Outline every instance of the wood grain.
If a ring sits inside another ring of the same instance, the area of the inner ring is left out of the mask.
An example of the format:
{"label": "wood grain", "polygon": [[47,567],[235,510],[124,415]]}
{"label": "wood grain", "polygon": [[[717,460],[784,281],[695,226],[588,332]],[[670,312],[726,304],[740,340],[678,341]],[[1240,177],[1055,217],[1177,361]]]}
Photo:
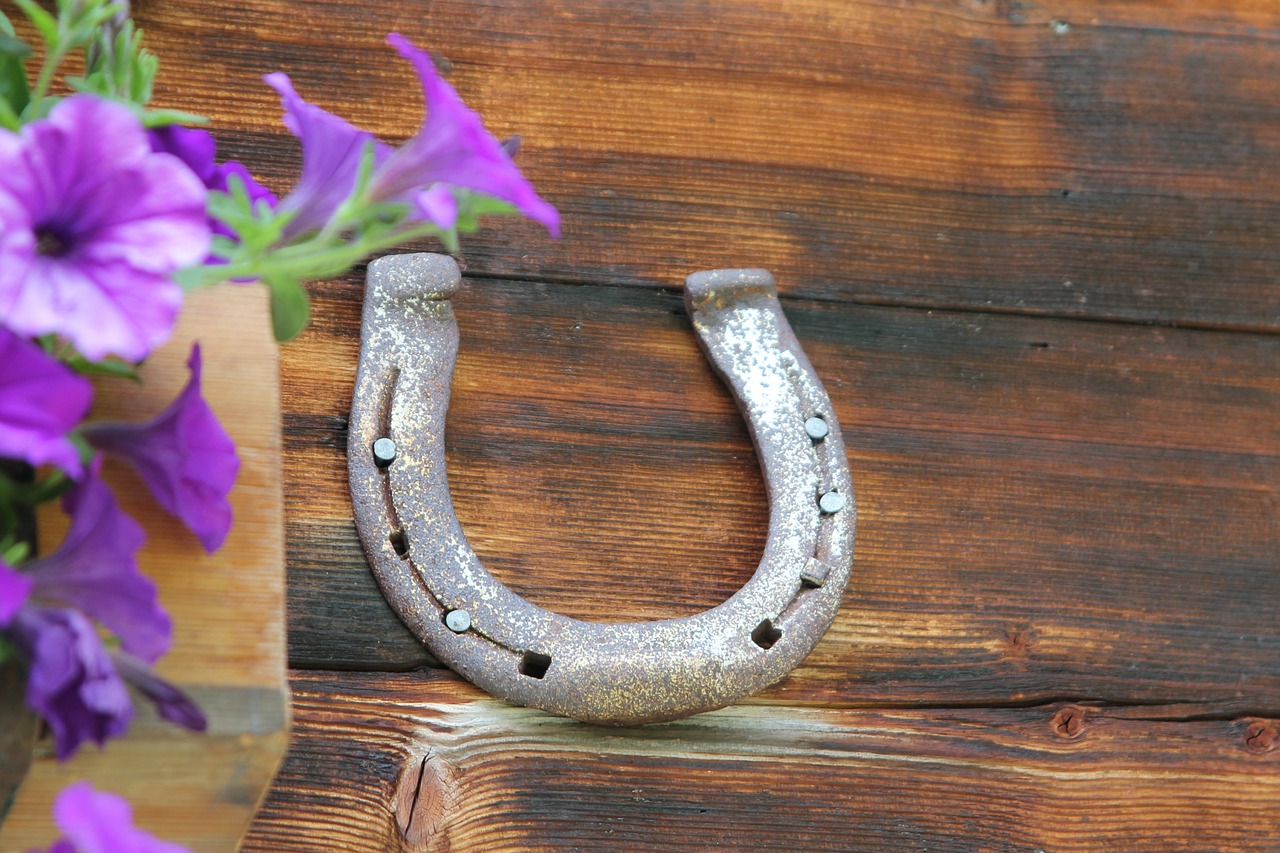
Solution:
{"label": "wood grain", "polygon": [[[278,352],[270,331],[264,290],[226,286],[189,295],[173,339],[143,365],[141,385],[122,379],[98,380],[92,420],[142,421],[162,411],[188,380],[187,360],[192,340],[199,339],[203,363],[202,394],[235,442],[242,465],[230,498],[236,522],[221,550],[207,555],[194,536],[153,501],[146,486],[132,470],[109,460],[103,470],[122,509],[143,525],[148,541],[138,556],[141,569],[157,583],[160,601],[174,622],[173,647],[156,669],[194,697],[209,717],[207,734],[190,733],[160,720],[145,707],[127,736],[99,751],[87,743],[69,763],[57,763],[47,736],[0,832],[0,851],[43,850],[58,836],[51,819],[51,804],[62,787],[81,778],[131,799],[141,826],[163,838],[206,853],[234,852],[285,751],[289,715],[285,660],[285,607]],[[52,504],[40,518],[39,540],[50,550],[62,539],[66,519]]]}
{"label": "wood grain", "polygon": [[1263,721],[1236,719],[1187,720],[1185,707],[1121,708],[1052,705],[1013,709],[839,711],[743,705],[674,723],[626,729],[604,729],[506,705],[441,672],[402,675],[295,673],[297,726],[290,756],[243,850],[276,853],[337,849],[346,851],[759,850],[1100,851],[1273,851],[1280,821],[1273,804],[1280,793],[1280,750],[1251,748],[1246,734]]}
{"label": "wood grain", "polygon": [[361,274],[314,286],[316,323],[283,357],[290,651],[300,723],[284,773],[245,844],[251,851],[691,849],[1275,851],[1276,721],[1280,714],[1280,590],[1274,580],[1280,545],[1280,249],[1280,7],[1262,0],[1025,3],[1021,0],[705,0],[493,0],[249,0],[230,11],[207,0],[134,2],[165,69],[159,101],[210,114],[224,150],[282,189],[297,176],[298,152],[260,75],[287,69],[304,96],[395,142],[420,122],[415,81],[381,41],[393,29],[428,47],[496,134],[522,133],[521,166],[565,218],[565,239],[554,243],[532,225],[506,221],[465,244],[466,287],[455,300],[463,338],[447,431],[454,502],[476,549],[501,579],[537,603],[586,619],[646,619],[691,613],[722,601],[748,577],[761,552],[766,509],[750,442],[729,398],[700,358],[674,287],[694,269],[758,264],[776,273],[789,317],[838,407],[860,501],[855,580],[837,623],[806,664],[755,703],[667,726],[607,733],[498,703],[435,668],[374,589],[353,531],[344,475],[345,420],[357,360]]}
{"label": "wood grain", "polygon": [[[786,300],[784,309],[831,396],[844,429],[859,503],[859,536],[852,587],[834,627],[807,662],[769,696],[777,701],[816,703],[1020,702],[1068,696],[1124,702],[1196,701],[1280,713],[1280,590],[1271,582],[1280,536],[1275,499],[1280,480],[1280,337]],[[724,600],[751,575],[762,551],[766,516],[762,485],[745,426],[699,352],[677,293],[469,279],[454,302],[463,336],[447,428],[451,486],[459,517],[479,554],[500,578],[534,602],[575,617],[605,621],[685,616]],[[429,661],[382,601],[371,581],[349,517],[343,431],[354,369],[355,343],[348,335],[359,307],[359,284],[352,280],[316,288],[319,320],[291,351],[286,423],[291,589],[291,659],[294,667],[409,668]]]}
{"label": "wood grain", "polygon": [[1280,241],[1280,92],[1270,83],[1280,74],[1280,17],[1270,3],[1185,0],[1115,6],[1077,0],[1051,7],[1007,0],[938,0],[911,4],[809,0],[445,2],[249,0],[228,15],[206,0],[174,4],[141,1],[134,8],[167,69],[158,89],[160,103],[208,113],[228,152],[283,189],[297,175],[297,146],[279,124],[276,97],[259,80],[268,71],[289,70],[303,95],[392,141],[409,136],[420,122],[420,103],[410,71],[381,40],[396,29],[435,51],[461,92],[499,134],[523,134],[522,164],[541,192],[565,214],[565,240],[551,243],[537,227],[510,223],[467,241],[466,258],[472,273],[560,281],[672,285],[693,269],[763,265],[777,273],[785,292],[808,298],[1267,329],[1280,326],[1280,290],[1274,281]]}

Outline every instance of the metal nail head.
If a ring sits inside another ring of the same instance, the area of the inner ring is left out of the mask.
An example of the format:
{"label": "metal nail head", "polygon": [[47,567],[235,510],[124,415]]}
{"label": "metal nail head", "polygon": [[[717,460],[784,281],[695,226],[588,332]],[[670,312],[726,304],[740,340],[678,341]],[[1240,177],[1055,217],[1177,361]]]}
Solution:
{"label": "metal nail head", "polygon": [[397,450],[395,442],[391,439],[386,437],[382,437],[377,439],[373,444],[373,452],[375,464],[379,467],[386,467],[392,463],[396,458]]}
{"label": "metal nail head", "polygon": [[846,504],[846,497],[837,491],[833,490],[822,495],[819,501],[819,505],[822,512],[826,514],[833,514],[838,512],[844,508]]}
{"label": "metal nail head", "polygon": [[456,633],[462,633],[468,630],[471,626],[471,617],[467,611],[459,609],[451,611],[445,615],[445,623],[448,628]]}
{"label": "metal nail head", "polygon": [[805,431],[810,438],[815,441],[820,441],[826,438],[830,431],[828,424],[823,418],[816,416],[808,418],[805,422]]}

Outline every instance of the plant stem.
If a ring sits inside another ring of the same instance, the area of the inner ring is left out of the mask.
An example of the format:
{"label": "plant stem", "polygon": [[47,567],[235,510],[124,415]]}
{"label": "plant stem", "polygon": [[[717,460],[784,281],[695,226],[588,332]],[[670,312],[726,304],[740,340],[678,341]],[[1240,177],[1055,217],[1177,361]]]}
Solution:
{"label": "plant stem", "polygon": [[365,256],[423,237],[439,234],[439,229],[427,222],[412,227],[392,230],[381,236],[351,244],[345,243],[318,251],[310,245],[311,241],[283,248],[262,257],[221,265],[209,265],[199,269],[196,286],[206,286],[233,279],[287,277],[298,279],[321,279],[340,274]]}

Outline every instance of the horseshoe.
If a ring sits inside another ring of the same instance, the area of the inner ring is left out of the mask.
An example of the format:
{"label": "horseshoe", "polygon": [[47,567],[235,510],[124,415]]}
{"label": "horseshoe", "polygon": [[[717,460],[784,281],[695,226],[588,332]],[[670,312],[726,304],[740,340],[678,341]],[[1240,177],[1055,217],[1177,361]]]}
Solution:
{"label": "horseshoe", "polygon": [[692,274],[685,283],[685,302],[704,351],[734,395],[750,429],[764,476],[770,508],[768,537],[761,562],[750,580],[726,602],[691,617],[646,622],[596,623],[572,619],[531,604],[496,579],[473,553],[454,511],[446,477],[444,427],[459,336],[449,300],[460,284],[459,268],[448,255],[416,254],[382,257],[369,264],[360,359],[349,429],[348,464],[355,519],[370,566],[388,602],[416,637],[457,673],[499,698],[593,723],[623,725],[669,720],[728,705],[784,678],[812,649],[833,621],[849,577],[855,536],[855,508],[844,446],[831,402],[782,313],[771,276],[765,270],[719,270]]}

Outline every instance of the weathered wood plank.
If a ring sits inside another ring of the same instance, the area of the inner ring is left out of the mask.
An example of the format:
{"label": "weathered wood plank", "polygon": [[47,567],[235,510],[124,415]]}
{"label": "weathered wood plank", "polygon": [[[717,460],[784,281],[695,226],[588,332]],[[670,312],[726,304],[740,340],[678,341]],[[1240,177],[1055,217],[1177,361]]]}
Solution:
{"label": "weathered wood plank", "polygon": [[565,215],[566,239],[553,244],[536,227],[508,224],[468,242],[467,259],[474,273],[579,282],[669,284],[697,267],[758,265],[777,272],[785,291],[801,297],[1270,329],[1280,327],[1280,291],[1275,278],[1280,240],[1280,90],[1267,83],[1280,76],[1275,4],[1191,0],[1110,6],[1077,0],[1052,8],[1016,2],[822,2],[811,0],[479,3],[249,0],[229,16],[208,3],[137,3],[137,13],[168,70],[158,90],[161,103],[208,112],[231,153],[282,187],[297,173],[297,147],[279,124],[276,98],[259,80],[266,71],[289,70],[305,95],[392,140],[416,128],[420,106],[409,70],[381,41],[394,28],[437,51],[464,95],[500,133],[521,132],[527,141],[521,161],[542,191]]}
{"label": "weathered wood plank", "polygon": [[297,673],[294,684],[297,729],[278,782],[245,841],[247,851],[392,851],[689,850],[1032,851],[1272,851],[1280,824],[1274,805],[1280,793],[1279,750],[1264,747],[1255,731],[1274,732],[1274,720],[1184,720],[1186,709],[1040,706],[1021,709],[858,711],[744,705],[674,723],[628,729],[603,729],[503,704],[441,672],[393,675]]}
{"label": "weathered wood plank", "polygon": [[[1280,714],[1280,589],[1272,582],[1280,543],[1280,337],[810,302],[790,299],[784,308],[832,397],[846,436],[859,504],[859,539],[852,588],[836,624],[808,661],[768,697],[793,703],[981,703],[1078,697],[1125,702],[1200,702]],[[762,550],[767,511],[753,451],[732,401],[702,359],[676,292],[468,279],[454,302],[463,337],[447,429],[452,490],[458,513],[477,551],[500,578],[536,603],[586,620],[649,619],[691,614],[725,599],[750,576]],[[354,374],[360,279],[317,287],[317,325],[286,353],[286,446],[291,584],[291,660],[295,667],[408,668],[428,661],[376,592],[354,535],[345,481],[344,421]]]}

